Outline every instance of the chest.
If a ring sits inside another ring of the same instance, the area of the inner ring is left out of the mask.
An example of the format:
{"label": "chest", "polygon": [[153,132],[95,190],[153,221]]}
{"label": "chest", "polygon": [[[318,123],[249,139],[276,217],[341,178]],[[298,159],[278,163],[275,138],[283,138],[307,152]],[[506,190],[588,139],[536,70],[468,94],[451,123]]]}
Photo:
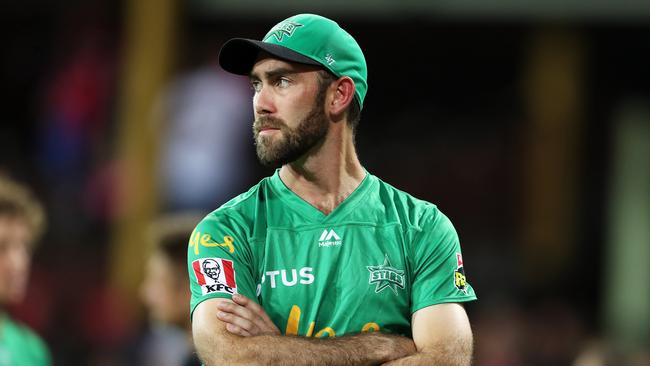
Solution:
{"label": "chest", "polygon": [[363,330],[408,325],[411,282],[408,247],[399,225],[376,226],[352,223],[334,225],[316,225],[298,228],[269,228],[263,241],[257,244],[257,293],[259,301],[283,331],[300,335],[318,334],[320,329],[329,329],[318,336],[355,332]]}

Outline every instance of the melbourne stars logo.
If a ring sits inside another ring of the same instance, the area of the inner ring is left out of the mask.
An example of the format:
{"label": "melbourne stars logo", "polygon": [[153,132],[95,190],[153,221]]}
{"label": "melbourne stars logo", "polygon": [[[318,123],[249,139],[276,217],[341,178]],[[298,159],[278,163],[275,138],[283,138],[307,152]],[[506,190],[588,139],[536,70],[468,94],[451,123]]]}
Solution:
{"label": "melbourne stars logo", "polygon": [[295,22],[288,21],[282,22],[277,25],[268,32],[264,39],[264,41],[273,36],[274,36],[278,42],[282,42],[284,36],[291,37],[297,28],[303,26],[303,25]]}
{"label": "melbourne stars logo", "polygon": [[376,284],[375,292],[378,293],[386,288],[390,288],[397,296],[397,288],[404,289],[404,271],[393,267],[387,255],[385,255],[384,263],[376,266],[367,266],[366,268],[370,271],[369,284]]}

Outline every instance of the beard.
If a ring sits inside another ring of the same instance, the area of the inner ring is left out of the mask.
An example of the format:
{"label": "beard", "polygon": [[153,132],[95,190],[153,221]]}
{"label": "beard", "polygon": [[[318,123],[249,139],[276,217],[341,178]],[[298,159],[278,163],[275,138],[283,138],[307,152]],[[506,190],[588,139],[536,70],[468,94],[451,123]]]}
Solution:
{"label": "beard", "polygon": [[[257,119],[253,125],[253,131],[257,155],[259,160],[264,166],[271,167],[275,167],[287,164],[298,159],[320,143],[326,135],[329,127],[329,123],[325,116],[324,103],[324,98],[319,95],[312,109],[296,128],[289,128],[283,120],[276,118],[263,116]],[[279,136],[260,136],[259,134],[262,127],[269,127],[279,129]]]}

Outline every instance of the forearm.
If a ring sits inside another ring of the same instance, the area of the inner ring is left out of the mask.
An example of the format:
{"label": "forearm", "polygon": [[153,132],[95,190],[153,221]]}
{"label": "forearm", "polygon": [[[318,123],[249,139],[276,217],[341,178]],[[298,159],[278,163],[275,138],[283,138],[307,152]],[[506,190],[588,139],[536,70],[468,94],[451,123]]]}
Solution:
{"label": "forearm", "polygon": [[441,343],[430,346],[423,350],[419,350],[417,353],[401,358],[382,364],[388,366],[409,366],[432,365],[459,366],[467,366],[471,364],[473,349],[471,340],[460,339],[455,342],[445,343]]}
{"label": "forearm", "polygon": [[284,336],[266,335],[250,337],[237,337],[227,342],[229,346],[209,347],[197,345],[200,357],[206,366],[219,364],[274,365],[375,365],[384,363],[397,358],[406,356],[415,350],[412,340],[405,337],[376,333],[364,333],[357,335],[323,339],[291,336]]}
{"label": "forearm", "polygon": [[402,358],[381,364],[384,366],[415,366],[434,365],[457,366],[463,366],[470,365],[470,361],[469,358],[465,359],[460,359],[456,357],[452,358],[435,354],[423,353],[419,353]]}

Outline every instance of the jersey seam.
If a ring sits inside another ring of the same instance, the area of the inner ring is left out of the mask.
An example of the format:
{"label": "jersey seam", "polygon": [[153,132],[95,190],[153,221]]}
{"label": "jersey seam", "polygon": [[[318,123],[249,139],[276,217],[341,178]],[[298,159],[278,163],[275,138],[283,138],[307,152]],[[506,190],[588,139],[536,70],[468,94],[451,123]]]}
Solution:
{"label": "jersey seam", "polygon": [[[365,197],[370,193],[374,186],[380,183],[375,179],[371,179],[374,177],[370,173],[366,171],[366,176],[359,186],[353,191],[351,195],[357,193],[363,183],[364,183],[365,179],[369,180],[367,187],[364,187],[364,190],[359,197],[355,197],[356,201],[350,206],[346,208],[345,214],[340,215],[335,219],[339,220],[351,214],[354,209],[363,202]],[[327,215],[323,221],[327,222],[332,216],[331,214]],[[345,200],[344,202],[341,204],[345,204]],[[350,196],[347,197],[350,198]]]}
{"label": "jersey seam", "polygon": [[302,216],[307,215],[311,217],[314,216],[319,216],[316,218],[320,221],[324,220],[324,217],[327,217],[315,207],[301,197],[296,194],[292,191],[289,188],[282,180],[279,176],[279,171],[276,172],[271,178],[278,174],[278,179],[285,189],[292,193],[295,197],[308,205],[318,212],[320,212],[320,215],[314,215],[310,213],[302,212],[303,210],[297,208],[292,205],[289,198],[281,191],[270,181],[269,188],[283,203],[287,207],[291,210]]}
{"label": "jersey seam", "polygon": [[471,296],[451,296],[445,297],[438,299],[427,301],[419,303],[415,306],[412,307],[411,314],[412,314],[419,310],[429,306],[446,303],[455,303],[468,302],[477,300],[476,294]]}
{"label": "jersey seam", "polygon": [[[396,221],[388,223],[382,224],[377,224],[362,222],[340,223],[329,225],[332,226],[365,226],[369,227],[382,228],[394,226],[401,226],[401,222]],[[297,227],[273,227],[269,226],[268,229],[285,231],[298,232],[303,230],[317,228],[326,226],[330,227],[325,223],[321,223],[317,224],[311,224],[303,226]]]}

